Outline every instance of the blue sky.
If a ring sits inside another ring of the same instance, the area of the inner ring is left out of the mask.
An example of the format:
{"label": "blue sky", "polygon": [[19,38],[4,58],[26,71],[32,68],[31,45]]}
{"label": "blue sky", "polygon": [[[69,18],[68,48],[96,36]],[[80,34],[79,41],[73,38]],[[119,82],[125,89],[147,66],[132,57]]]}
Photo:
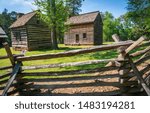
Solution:
{"label": "blue sky", "polygon": [[[127,2],[127,0],[85,0],[83,3],[83,5],[81,9],[82,9],[82,10],[81,14],[82,13],[90,12],[99,10],[99,11],[103,12],[108,11],[112,13],[115,17],[118,17],[126,12]],[[26,13],[31,11],[37,8],[31,3],[35,0],[0,0],[0,12],[1,12],[6,8],[10,11],[14,11],[12,10],[19,12]]]}
{"label": "blue sky", "polygon": [[126,10],[127,4],[127,0],[86,0],[83,2],[82,11],[83,13],[92,11],[96,11],[99,10],[101,12],[109,11],[110,12],[116,17],[120,17],[118,16],[122,15],[128,11]]}

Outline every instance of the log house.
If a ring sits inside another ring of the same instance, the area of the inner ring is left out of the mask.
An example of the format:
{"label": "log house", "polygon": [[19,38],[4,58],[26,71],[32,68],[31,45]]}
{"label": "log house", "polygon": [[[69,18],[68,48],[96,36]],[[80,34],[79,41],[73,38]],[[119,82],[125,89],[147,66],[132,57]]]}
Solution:
{"label": "log house", "polygon": [[28,51],[37,50],[43,48],[47,48],[51,47],[51,44],[50,31],[48,27],[39,17],[37,13],[38,12],[31,12],[24,15],[18,16],[18,18],[10,27],[11,31],[12,45],[13,49],[18,50],[30,50]]}
{"label": "log house", "polygon": [[99,11],[95,11],[97,12],[92,12],[84,14],[83,14],[76,16],[70,17],[65,24],[68,26],[68,29],[66,33],[65,32],[64,43],[66,45],[101,45],[103,42],[103,24],[101,16]]}

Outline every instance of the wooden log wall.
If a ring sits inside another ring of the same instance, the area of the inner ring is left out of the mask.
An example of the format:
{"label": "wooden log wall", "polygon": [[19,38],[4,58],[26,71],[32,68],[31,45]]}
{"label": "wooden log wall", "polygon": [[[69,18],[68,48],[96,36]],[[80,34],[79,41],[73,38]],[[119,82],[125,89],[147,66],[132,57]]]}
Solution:
{"label": "wooden log wall", "polygon": [[[51,44],[50,31],[47,25],[37,17],[37,15],[34,16],[34,17],[29,20],[29,22],[27,22],[24,26],[11,29],[12,33],[11,31],[12,41],[12,46],[14,49],[21,50],[34,50],[38,49],[42,47],[43,48],[50,48],[51,46]],[[17,39],[17,33],[20,34],[20,39]]]}
{"label": "wooden log wall", "polygon": [[50,30],[47,25],[36,16],[32,18],[27,24],[28,41],[28,49],[31,50],[35,50],[41,48],[50,48],[51,46],[51,35]]}
{"label": "wooden log wall", "polygon": [[36,26],[28,25],[27,30],[28,28],[28,42],[29,50],[31,50],[43,48],[48,48],[49,47],[50,49],[51,45],[50,30],[46,28],[48,27],[43,27],[41,28],[40,26]]}
{"label": "wooden log wall", "polygon": [[[27,40],[27,30],[25,26],[24,27],[14,28],[11,30],[12,43],[12,47],[15,49],[21,49],[19,48],[23,49],[27,49],[28,45]],[[20,39],[17,39],[17,35],[16,37],[17,33],[21,34],[20,35]]]}
{"label": "wooden log wall", "polygon": [[[68,32],[65,33],[64,42],[65,45],[94,45],[94,24],[82,24],[84,25],[80,25],[70,26],[70,27],[68,31]],[[77,44],[76,39],[76,35],[79,35],[79,41]],[[83,38],[83,33],[86,33],[86,38]]]}

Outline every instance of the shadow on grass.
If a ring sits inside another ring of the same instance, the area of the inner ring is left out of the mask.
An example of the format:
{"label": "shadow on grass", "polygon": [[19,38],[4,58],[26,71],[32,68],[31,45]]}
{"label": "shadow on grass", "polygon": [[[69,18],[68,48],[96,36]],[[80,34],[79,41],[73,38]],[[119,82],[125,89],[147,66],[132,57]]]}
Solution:
{"label": "shadow on grass", "polygon": [[113,50],[111,51],[104,51],[95,53],[91,55],[91,58],[98,59],[109,59],[116,58],[118,54],[117,51]]}
{"label": "shadow on grass", "polygon": [[[80,48],[76,48],[66,47],[60,47],[56,50],[51,49],[53,48],[40,48],[36,51],[44,52],[51,51],[68,51],[80,49],[83,49],[79,47]],[[31,52],[32,52],[32,51],[31,50]]]}

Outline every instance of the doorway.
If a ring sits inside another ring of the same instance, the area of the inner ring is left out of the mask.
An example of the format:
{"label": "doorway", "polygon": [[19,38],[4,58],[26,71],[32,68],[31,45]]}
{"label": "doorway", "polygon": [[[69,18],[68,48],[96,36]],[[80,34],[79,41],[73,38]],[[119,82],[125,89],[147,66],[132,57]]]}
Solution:
{"label": "doorway", "polygon": [[76,43],[79,43],[79,34],[76,34]]}

